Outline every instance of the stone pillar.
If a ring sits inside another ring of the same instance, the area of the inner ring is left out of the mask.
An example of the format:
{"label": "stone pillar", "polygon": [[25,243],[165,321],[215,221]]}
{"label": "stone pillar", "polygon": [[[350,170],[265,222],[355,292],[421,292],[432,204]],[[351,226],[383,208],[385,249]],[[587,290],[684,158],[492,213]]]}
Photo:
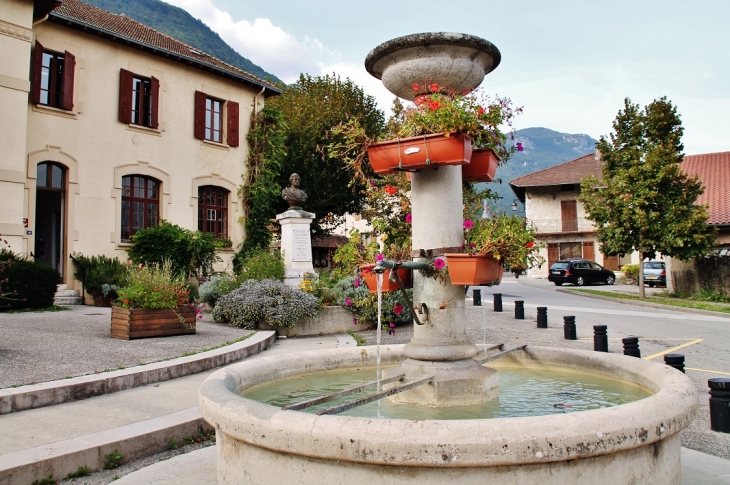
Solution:
{"label": "stone pillar", "polygon": [[311,234],[310,227],[316,215],[308,212],[291,209],[275,216],[281,227],[281,249],[285,267],[284,283],[290,286],[298,288],[306,272],[315,275],[312,259]]}
{"label": "stone pillar", "polygon": [[[483,402],[496,396],[499,376],[495,370],[482,366],[473,359],[477,352],[476,345],[467,338],[465,327],[465,286],[452,285],[450,281],[442,282],[435,278],[422,276],[419,272],[414,272],[414,306],[419,307],[423,302],[429,307],[429,319],[424,325],[414,325],[414,336],[404,349],[405,360],[399,370],[406,372],[407,380],[433,375],[435,379],[433,385],[421,386],[391,397],[395,402],[412,403],[436,406],[469,404]],[[412,174],[412,187],[411,196],[413,221],[412,226],[413,249],[436,250],[459,247],[463,242],[463,212],[461,166],[442,166],[435,170],[426,169]]]}

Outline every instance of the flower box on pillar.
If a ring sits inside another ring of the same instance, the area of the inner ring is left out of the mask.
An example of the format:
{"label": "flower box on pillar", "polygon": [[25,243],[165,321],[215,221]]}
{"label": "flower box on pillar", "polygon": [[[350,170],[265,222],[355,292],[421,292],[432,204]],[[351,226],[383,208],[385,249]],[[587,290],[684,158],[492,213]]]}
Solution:
{"label": "flower box on pillar", "polygon": [[434,168],[439,165],[457,165],[468,164],[472,155],[472,149],[471,138],[464,136],[445,136],[441,134],[430,134],[387,141],[373,144],[367,149],[370,162],[374,172],[382,174],[402,170],[416,170],[426,168]]}
{"label": "flower box on pillar", "polygon": [[[373,270],[375,264],[366,264],[359,267],[358,277],[362,278],[365,282],[368,288],[371,293],[377,293],[377,275]],[[383,274],[382,292],[398,291],[400,287],[397,282],[390,282],[390,274],[392,270],[388,269]],[[404,286],[404,288],[412,288],[411,271],[403,268],[398,268],[396,272]]]}
{"label": "flower box on pillar", "polygon": [[489,256],[482,254],[449,253],[445,255],[447,259],[449,275],[452,283],[456,285],[496,285],[500,284],[504,270],[503,264]]}

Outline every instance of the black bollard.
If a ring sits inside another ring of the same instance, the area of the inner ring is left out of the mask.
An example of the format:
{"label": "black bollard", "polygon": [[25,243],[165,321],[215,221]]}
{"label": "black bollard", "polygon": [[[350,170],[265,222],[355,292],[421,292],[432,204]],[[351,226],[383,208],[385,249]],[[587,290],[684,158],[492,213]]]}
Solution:
{"label": "black bollard", "polygon": [[593,325],[594,333],[594,351],[603,352],[608,352],[608,346],[607,325]]}
{"label": "black bollard", "polygon": [[564,316],[564,338],[568,340],[577,340],[577,332],[575,320],[575,316]]}
{"label": "black bollard", "polygon": [[501,312],[503,311],[502,300],[502,294],[500,293],[496,293],[493,295],[494,301],[494,311],[497,312]]}
{"label": "black bollard", "polygon": [[622,339],[624,350],[624,355],[640,358],[641,356],[639,345],[639,339],[636,337],[628,337]]}
{"label": "black bollard", "polygon": [[666,354],[664,357],[665,364],[666,364],[684,373],[685,371],[684,366],[684,362],[685,358],[683,354]]}
{"label": "black bollard", "polygon": [[473,292],[473,305],[476,306],[482,306],[481,290],[479,289],[474,289]]}
{"label": "black bollard", "polygon": [[515,319],[524,319],[524,301],[515,301]]}
{"label": "black bollard", "polygon": [[730,433],[730,379],[726,378],[713,378],[708,380],[708,385],[710,389],[710,396],[709,401],[711,429],[719,432]]}
{"label": "black bollard", "polygon": [[537,328],[542,328],[544,329],[548,328],[547,307],[537,307]]}

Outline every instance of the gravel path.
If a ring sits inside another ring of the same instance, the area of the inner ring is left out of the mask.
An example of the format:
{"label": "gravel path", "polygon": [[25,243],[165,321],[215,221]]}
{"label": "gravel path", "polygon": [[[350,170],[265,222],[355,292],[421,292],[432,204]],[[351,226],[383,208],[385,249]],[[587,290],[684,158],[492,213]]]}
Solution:
{"label": "gravel path", "polygon": [[214,323],[209,313],[204,314],[203,320],[198,320],[197,334],[130,340],[115,339],[110,337],[110,308],[79,305],[72,307],[68,311],[47,312],[0,313],[0,388],[37,383],[96,373],[165,360],[223,344],[248,335],[250,331],[223,324]]}

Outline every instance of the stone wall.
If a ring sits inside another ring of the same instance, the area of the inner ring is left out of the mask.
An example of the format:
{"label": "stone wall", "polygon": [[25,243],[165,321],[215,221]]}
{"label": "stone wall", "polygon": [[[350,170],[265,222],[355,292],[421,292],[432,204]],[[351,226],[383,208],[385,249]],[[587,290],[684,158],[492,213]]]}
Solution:
{"label": "stone wall", "polygon": [[683,294],[693,294],[703,290],[719,292],[730,298],[730,250],[715,251],[706,257],[683,262],[674,259],[668,267],[669,276],[668,291]]}

